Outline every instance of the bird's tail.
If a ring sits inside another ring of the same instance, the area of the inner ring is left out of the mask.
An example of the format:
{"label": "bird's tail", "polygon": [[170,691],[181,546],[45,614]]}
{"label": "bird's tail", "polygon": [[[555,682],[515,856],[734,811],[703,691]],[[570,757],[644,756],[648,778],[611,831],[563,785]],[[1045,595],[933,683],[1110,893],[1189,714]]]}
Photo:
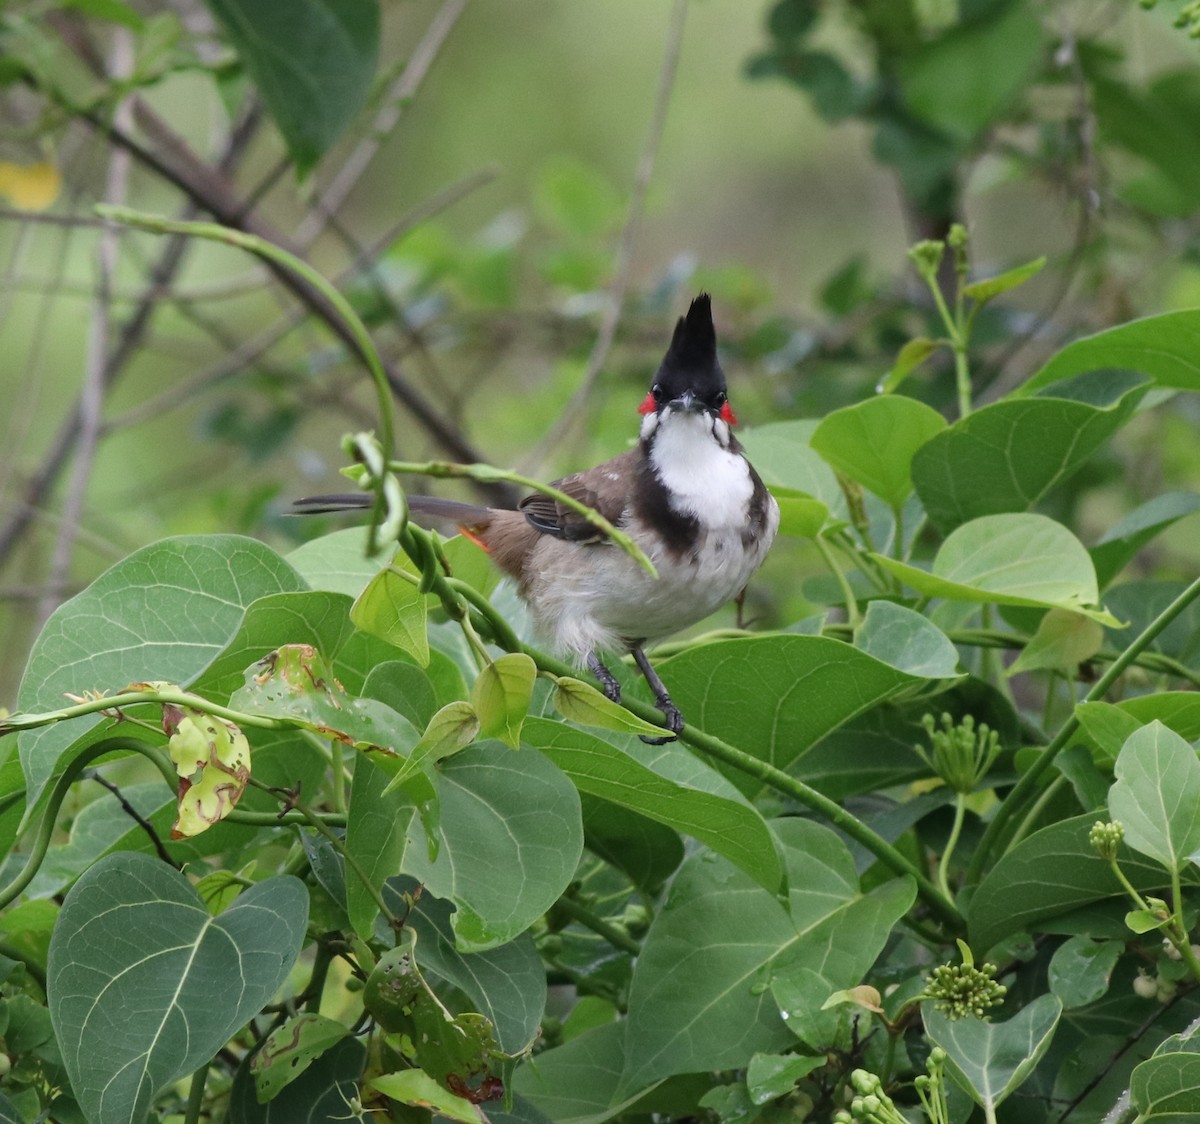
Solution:
{"label": "bird's tail", "polygon": [[[410,513],[448,521],[470,534],[485,530],[492,521],[493,511],[488,507],[434,497],[417,495],[405,495]],[[359,492],[308,497],[293,502],[290,513],[298,515],[323,514],[369,509],[374,499],[369,493]]]}

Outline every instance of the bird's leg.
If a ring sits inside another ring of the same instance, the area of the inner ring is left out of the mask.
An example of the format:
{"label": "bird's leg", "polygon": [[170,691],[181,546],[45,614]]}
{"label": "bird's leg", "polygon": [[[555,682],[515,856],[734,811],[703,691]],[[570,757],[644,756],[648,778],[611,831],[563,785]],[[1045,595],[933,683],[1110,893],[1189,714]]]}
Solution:
{"label": "bird's leg", "polygon": [[588,667],[600,684],[606,697],[617,704],[621,703],[621,688],[620,684],[613,674],[603,663],[593,650],[587,654],[586,661]]}
{"label": "bird's leg", "polygon": [[665,686],[651,665],[643,650],[639,647],[633,647],[632,654],[655,697],[657,707],[663,713],[667,729],[671,731],[672,737],[653,737],[641,736],[641,740],[646,744],[661,745],[673,740],[681,733],[684,727],[684,720],[680,712],[671,699]]}

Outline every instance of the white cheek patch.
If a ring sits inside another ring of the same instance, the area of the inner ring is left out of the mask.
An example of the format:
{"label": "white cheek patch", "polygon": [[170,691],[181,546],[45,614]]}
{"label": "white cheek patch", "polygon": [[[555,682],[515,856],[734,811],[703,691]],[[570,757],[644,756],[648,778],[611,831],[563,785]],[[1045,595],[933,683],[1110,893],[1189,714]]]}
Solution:
{"label": "white cheek patch", "polygon": [[641,440],[646,441],[656,432],[659,422],[659,416],[657,412],[651,412],[645,416],[641,424],[640,431],[640,436]]}
{"label": "white cheek patch", "polygon": [[723,427],[727,445],[729,433],[726,423],[707,414],[687,414],[670,412],[660,416],[650,454],[651,464],[670,495],[670,503],[679,513],[694,517],[702,527],[714,529],[744,526],[754,487],[747,462],[720,442],[719,427]]}

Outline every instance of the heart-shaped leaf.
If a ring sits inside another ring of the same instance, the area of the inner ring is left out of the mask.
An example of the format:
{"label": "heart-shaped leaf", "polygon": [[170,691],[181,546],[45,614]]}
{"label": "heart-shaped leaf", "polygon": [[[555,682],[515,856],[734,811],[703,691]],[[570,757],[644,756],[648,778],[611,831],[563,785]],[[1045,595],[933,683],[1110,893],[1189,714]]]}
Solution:
{"label": "heart-shaped leaf", "polygon": [[307,892],[297,879],[279,876],[252,886],[219,916],[212,917],[186,878],[157,859],[131,852],[106,857],[87,870],[66,897],[51,939],[47,973],[48,1004],[73,1091],[92,1124],[141,1124],[159,1090],[209,1060],[282,986],[301,949],[307,918]]}
{"label": "heart-shaped leaf", "polygon": [[537,673],[536,665],[530,657],[522,653],[512,653],[497,658],[481,671],[472,690],[471,700],[479,719],[481,736],[498,738],[514,749],[519,748],[521,727],[528,710]]}

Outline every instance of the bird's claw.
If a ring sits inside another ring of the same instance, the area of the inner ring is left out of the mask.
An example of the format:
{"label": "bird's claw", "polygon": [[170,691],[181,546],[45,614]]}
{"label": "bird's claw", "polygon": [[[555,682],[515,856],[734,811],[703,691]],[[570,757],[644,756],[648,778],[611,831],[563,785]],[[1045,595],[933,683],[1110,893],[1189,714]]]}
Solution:
{"label": "bird's claw", "polygon": [[669,697],[665,694],[656,698],[656,706],[663,713],[665,726],[670,732],[670,736],[656,737],[639,735],[640,740],[644,743],[650,745],[662,745],[677,740],[684,728],[685,723],[682,714]]}

